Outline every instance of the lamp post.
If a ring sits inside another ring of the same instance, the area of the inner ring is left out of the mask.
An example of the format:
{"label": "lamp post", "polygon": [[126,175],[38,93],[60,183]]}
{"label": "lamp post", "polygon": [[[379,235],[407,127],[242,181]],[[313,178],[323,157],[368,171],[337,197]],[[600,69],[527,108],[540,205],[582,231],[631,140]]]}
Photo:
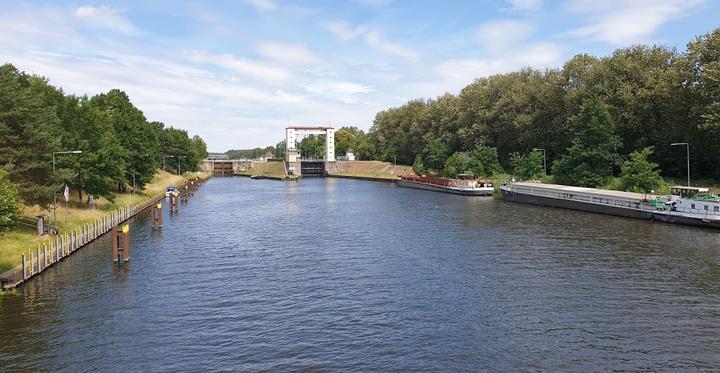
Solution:
{"label": "lamp post", "polygon": [[678,146],[685,145],[686,147],[687,168],[687,182],[688,188],[690,185],[690,158],[689,147],[689,143],[685,142],[681,143],[672,143],[669,145],[674,146]]}
{"label": "lamp post", "polygon": [[543,153],[543,160],[544,170],[544,174],[547,175],[546,155],[546,150],[543,148],[533,148],[533,151],[542,151]]}
{"label": "lamp post", "polygon": [[[83,152],[79,150],[74,150],[72,151],[67,151],[53,152],[52,155],[53,175],[55,174],[56,170],[56,155],[65,154],[80,154]],[[56,208],[56,190],[53,190],[53,218],[55,227],[57,227]]]}
{"label": "lamp post", "polygon": [[188,158],[185,156],[179,156],[177,157],[178,161],[178,166],[177,171],[178,171],[177,173],[178,175],[182,174],[180,172],[180,159],[183,158]]}
{"label": "lamp post", "polygon": [[166,168],[166,158],[173,158],[176,156],[172,155],[163,155],[163,169],[165,172]]}

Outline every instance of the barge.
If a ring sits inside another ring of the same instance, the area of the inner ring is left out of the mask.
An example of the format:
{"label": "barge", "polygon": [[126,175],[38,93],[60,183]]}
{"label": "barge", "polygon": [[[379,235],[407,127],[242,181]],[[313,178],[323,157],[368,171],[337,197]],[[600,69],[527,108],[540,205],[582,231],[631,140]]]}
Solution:
{"label": "barge", "polygon": [[399,186],[447,193],[471,196],[491,196],[494,191],[493,181],[478,179],[472,174],[458,174],[455,179],[437,177],[408,175],[399,177],[397,181]]}
{"label": "barge", "polygon": [[508,201],[577,210],[632,218],[702,227],[707,227],[720,229],[720,199],[710,194],[708,188],[700,188],[676,186],[671,188],[671,195],[666,196],[589,188],[527,182],[513,182],[500,187],[503,198]]}

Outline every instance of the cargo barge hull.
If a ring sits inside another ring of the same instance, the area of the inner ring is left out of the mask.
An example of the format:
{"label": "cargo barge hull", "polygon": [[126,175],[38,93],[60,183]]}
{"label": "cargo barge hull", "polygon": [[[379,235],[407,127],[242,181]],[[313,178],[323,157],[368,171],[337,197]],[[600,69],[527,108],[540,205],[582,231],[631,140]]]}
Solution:
{"label": "cargo barge hull", "polygon": [[699,227],[720,229],[720,220],[715,219],[709,220],[697,217],[693,217],[665,211],[643,210],[618,206],[612,206],[581,201],[558,198],[514,192],[501,188],[501,192],[503,196],[504,200],[508,201],[581,211],[631,218],[662,222],[667,223],[688,225]]}
{"label": "cargo barge hull", "polygon": [[464,189],[431,184],[399,179],[397,182],[399,186],[420,189],[438,192],[448,193],[469,196],[490,196],[494,193],[494,188],[486,188]]}

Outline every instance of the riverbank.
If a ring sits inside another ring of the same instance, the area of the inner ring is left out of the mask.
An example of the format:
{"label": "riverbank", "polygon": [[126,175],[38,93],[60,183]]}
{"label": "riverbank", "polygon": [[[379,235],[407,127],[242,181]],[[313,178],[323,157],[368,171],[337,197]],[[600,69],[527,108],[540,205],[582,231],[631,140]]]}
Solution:
{"label": "riverbank", "polygon": [[336,169],[326,175],[330,177],[347,178],[374,181],[396,181],[398,176],[410,174],[415,175],[411,166],[401,165],[395,165],[389,162],[375,161],[336,161]]}
{"label": "riverbank", "polygon": [[283,180],[287,178],[285,169],[284,162],[280,161],[270,161],[263,163],[258,163],[253,167],[244,171],[237,172],[236,175],[241,176],[251,177],[256,176],[260,176],[264,178],[278,180]]}
{"label": "riverbank", "polygon": [[[104,199],[97,200],[95,209],[87,209],[78,197],[77,192],[70,193],[71,198],[67,208],[64,202],[58,203],[57,214],[58,225],[61,234],[74,231],[86,225],[102,219],[124,208],[137,205],[164,193],[168,185],[182,186],[190,179],[197,177],[206,178],[210,177],[210,173],[191,173],[181,176],[168,173],[164,171],[159,171],[143,191],[116,194],[114,203]],[[18,226],[18,227],[0,236],[0,274],[21,264],[23,254],[27,255],[29,250],[55,239],[55,235],[38,236],[36,227],[28,226]],[[47,214],[46,210],[41,209],[37,206],[24,207],[23,216],[34,220],[41,213]],[[51,215],[47,221],[50,222]]]}

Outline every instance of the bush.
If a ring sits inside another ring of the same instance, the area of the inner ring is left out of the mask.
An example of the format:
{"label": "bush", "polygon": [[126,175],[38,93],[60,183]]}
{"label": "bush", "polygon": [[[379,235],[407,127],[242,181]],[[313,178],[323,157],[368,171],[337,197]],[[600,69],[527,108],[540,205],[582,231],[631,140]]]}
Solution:
{"label": "bush", "polygon": [[0,169],[0,232],[9,230],[16,225],[19,217],[18,199],[19,195],[19,189],[7,179],[7,174],[4,170]]}

